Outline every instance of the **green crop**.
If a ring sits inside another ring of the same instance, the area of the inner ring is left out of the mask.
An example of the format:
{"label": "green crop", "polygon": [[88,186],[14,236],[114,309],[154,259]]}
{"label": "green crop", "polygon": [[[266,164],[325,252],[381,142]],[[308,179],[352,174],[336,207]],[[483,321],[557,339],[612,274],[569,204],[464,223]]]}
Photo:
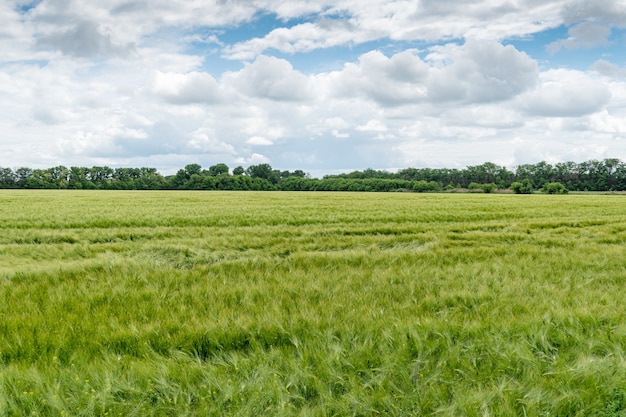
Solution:
{"label": "green crop", "polygon": [[289,193],[259,192],[1,191],[0,196],[0,416],[42,415],[61,416],[347,415],[528,416],[626,416],[626,327],[624,297],[626,282],[626,216],[624,196],[573,195]]}

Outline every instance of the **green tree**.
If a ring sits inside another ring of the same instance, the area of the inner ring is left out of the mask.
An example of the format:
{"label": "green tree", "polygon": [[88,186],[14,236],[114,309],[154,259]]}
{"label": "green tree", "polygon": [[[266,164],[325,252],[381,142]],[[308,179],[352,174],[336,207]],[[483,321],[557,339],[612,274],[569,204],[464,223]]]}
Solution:
{"label": "green tree", "polygon": [[203,177],[201,174],[193,173],[190,177],[185,183],[184,186],[185,189],[190,189],[197,190],[202,189]]}
{"label": "green tree", "polygon": [[209,167],[208,174],[211,176],[217,176],[224,175],[229,173],[229,168],[226,164],[222,163],[220,163]]}
{"label": "green tree", "polygon": [[87,179],[93,183],[97,188],[101,189],[105,189],[110,188],[110,184],[113,178],[114,170],[107,166],[93,166],[92,168],[86,169],[86,175]]}
{"label": "green tree", "polygon": [[193,164],[189,164],[184,167],[184,171],[186,176],[187,176],[187,179],[191,178],[192,175],[196,174],[200,175],[202,170],[202,169],[201,165],[194,163]]}
{"label": "green tree", "polygon": [[551,194],[566,194],[569,192],[566,188],[562,183],[558,182],[550,182],[552,183],[547,183],[543,185],[542,190],[544,193]]}
{"label": "green tree", "polygon": [[69,168],[68,183],[68,188],[75,189],[93,189],[97,187],[89,179],[89,169],[84,167],[76,167],[74,166]]}
{"label": "green tree", "polygon": [[432,181],[428,182],[424,180],[420,180],[418,181],[412,181],[412,187],[413,191],[418,192],[428,192],[437,191],[438,189],[438,183],[434,181]]}
{"label": "green tree", "polygon": [[0,167],[0,188],[12,188],[16,187],[16,176],[11,168],[4,168]]}
{"label": "green tree", "polygon": [[475,192],[478,191],[482,192],[481,184],[480,184],[476,182],[470,182],[469,186],[468,184],[468,189],[471,191]]}
{"label": "green tree", "polygon": [[31,168],[25,167],[19,167],[15,172],[15,179],[16,185],[20,188],[24,188],[26,185],[28,178],[32,175],[33,171]]}
{"label": "green tree", "polygon": [[497,185],[494,183],[489,183],[487,184],[481,184],[480,187],[483,191],[485,193],[492,193],[497,189]]}
{"label": "green tree", "polygon": [[244,175],[245,171],[245,170],[242,166],[238,166],[233,169],[233,175],[236,176]]}
{"label": "green tree", "polygon": [[[179,169],[175,175],[176,176],[171,177],[169,183],[169,187],[175,189],[187,189],[191,188],[195,189],[199,189],[202,181],[197,179],[197,177],[203,177],[203,173],[202,168],[199,164],[189,164],[184,167],[184,169]],[[193,182],[191,179],[194,175],[195,175]]]}
{"label": "green tree", "polygon": [[46,170],[38,169],[34,169],[31,174],[25,181],[24,188],[30,189],[34,189],[55,188],[53,184],[49,175]]}
{"label": "green tree", "polygon": [[555,164],[554,171],[555,171],[554,180],[557,182],[561,182],[566,188],[571,189],[577,189],[578,181],[577,167],[575,162],[569,161]]}
{"label": "green tree", "polygon": [[513,191],[514,193],[519,194],[529,194],[533,193],[534,189],[534,187],[531,181],[527,178],[526,179],[512,183],[510,187]]}
{"label": "green tree", "polygon": [[155,190],[162,189],[166,187],[166,182],[164,177],[154,168],[142,167],[139,171],[139,175],[134,181],[135,189],[150,190]]}
{"label": "green tree", "polygon": [[68,187],[69,171],[67,167],[61,165],[47,169],[51,179],[55,184],[55,188],[61,189],[65,189]]}
{"label": "green tree", "polygon": [[280,172],[272,169],[270,165],[266,163],[262,164],[252,165],[246,169],[246,174],[252,178],[257,178],[266,180],[273,184],[277,184],[280,177]]}
{"label": "green tree", "polygon": [[468,166],[464,171],[467,181],[471,182],[475,182],[479,184],[485,184],[494,183],[501,187],[507,187],[511,182],[514,174],[502,166],[499,166],[491,162],[487,162],[476,166]]}
{"label": "green tree", "polygon": [[605,182],[607,190],[614,190],[618,181],[620,169],[623,165],[619,159],[615,158],[610,158],[602,160],[602,162],[606,176],[606,180]]}

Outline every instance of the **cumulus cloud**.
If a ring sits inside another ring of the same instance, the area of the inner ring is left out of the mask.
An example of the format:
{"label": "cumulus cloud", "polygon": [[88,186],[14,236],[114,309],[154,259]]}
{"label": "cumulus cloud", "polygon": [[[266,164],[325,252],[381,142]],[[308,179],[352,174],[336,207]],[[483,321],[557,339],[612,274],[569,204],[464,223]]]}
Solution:
{"label": "cumulus cloud", "polygon": [[[552,0],[540,2],[533,0],[521,0],[514,3],[507,0],[481,0],[470,3],[450,0],[442,1],[373,0],[322,0],[315,2],[299,0],[287,0],[279,2],[268,0],[195,1],[177,0],[94,0],[87,2],[76,0],[44,0],[29,12],[29,17],[35,21],[44,23],[61,22],[66,25],[75,23],[77,19],[100,22],[105,27],[111,27],[123,44],[140,41],[144,37],[165,28],[184,27],[201,27],[226,28],[254,20],[262,15],[271,14],[286,22],[284,26],[254,39],[244,40],[226,49],[225,54],[238,59],[251,59],[269,49],[275,49],[289,53],[306,51],[333,46],[360,43],[378,39],[413,40],[432,40],[457,38],[466,36],[501,39],[505,37],[528,35],[559,24],[558,16],[568,0]],[[289,19],[300,19],[295,25],[288,25]]]}
{"label": "cumulus cloud", "polygon": [[372,51],[362,55],[357,63],[349,63],[345,65],[342,71],[335,72],[323,77],[329,84],[329,93],[336,95],[357,95],[364,94],[373,98],[379,102],[392,105],[423,100],[426,96],[425,78],[428,74],[428,66],[417,56],[411,51],[405,51],[388,58],[379,51]]}
{"label": "cumulus cloud", "polygon": [[252,63],[246,63],[244,67],[241,71],[224,75],[224,81],[235,89],[249,96],[284,101],[297,101],[304,100],[311,97],[312,93],[308,78],[303,74],[293,69],[292,65],[287,60],[261,55]]}
{"label": "cumulus cloud", "polygon": [[493,41],[469,40],[463,45],[450,44],[432,48],[424,61],[412,51],[405,51],[388,58],[378,51],[369,52],[361,56],[358,63],[347,63],[342,70],[320,77],[329,83],[329,90],[333,95],[358,96],[365,95],[384,105],[398,105],[411,103],[436,102],[482,102],[507,100],[535,86],[539,72],[536,61],[511,46],[505,46]]}
{"label": "cumulus cloud", "polygon": [[264,137],[260,136],[251,136],[246,142],[247,144],[261,146],[267,146],[274,145],[272,141]]}
{"label": "cumulus cloud", "polygon": [[370,119],[366,124],[362,125],[356,127],[356,130],[366,132],[385,132],[388,130],[387,126],[380,121],[374,119]]}
{"label": "cumulus cloud", "polygon": [[433,53],[427,58],[434,66],[429,87],[429,99],[436,101],[456,101],[477,102],[496,101],[509,99],[533,87],[536,83],[539,72],[537,63],[524,53],[519,51],[510,45],[504,46],[497,42],[491,41],[468,40],[462,47],[451,45],[433,48]]}
{"label": "cumulus cloud", "polygon": [[622,68],[606,60],[601,59],[595,62],[592,68],[599,73],[608,77],[622,78],[626,78],[626,68]]}
{"label": "cumulus cloud", "polygon": [[236,163],[242,164],[255,165],[269,163],[272,161],[267,157],[261,154],[257,153],[253,153],[248,157],[240,157],[236,159],[235,160]]}
{"label": "cumulus cloud", "polygon": [[82,156],[105,155],[119,155],[121,151],[111,139],[110,137],[101,134],[97,132],[92,132],[80,130],[76,132],[70,137],[58,140],[57,145],[62,153]]}
{"label": "cumulus cloud", "polygon": [[66,118],[65,114],[61,111],[55,110],[52,106],[36,105],[33,109],[33,119],[38,122],[46,124],[53,125],[60,123]]}
{"label": "cumulus cloud", "polygon": [[584,0],[572,0],[563,5],[562,17],[565,24],[569,25],[577,22],[589,20],[594,20],[610,24],[621,26],[626,26],[626,5],[623,1],[607,0],[596,0],[592,2]]}
{"label": "cumulus cloud", "polygon": [[116,38],[122,40],[126,43],[140,42],[144,36],[153,34],[165,28],[172,28],[177,26],[194,27],[202,26],[217,27],[224,27],[250,20],[259,10],[253,2],[245,1],[231,1],[211,0],[199,2],[192,2],[184,0],[92,0],[87,2],[79,0],[42,0],[35,8],[29,11],[28,16],[32,21],[41,25],[45,29],[52,24],[72,25],[81,20],[101,22],[102,27],[112,28]]}
{"label": "cumulus cloud", "polygon": [[232,155],[236,154],[235,148],[231,145],[225,142],[219,140],[214,137],[215,133],[213,129],[204,129],[200,129],[193,133],[191,139],[186,144],[188,151],[195,152],[210,153],[224,155]]}
{"label": "cumulus cloud", "polygon": [[549,43],[546,47],[549,52],[554,53],[562,49],[571,49],[590,48],[609,45],[609,38],[612,33],[612,28],[622,28],[626,27],[626,5],[623,1],[605,0],[600,0],[592,2],[581,0],[574,0],[564,5],[562,11],[562,20],[565,25],[571,26],[568,30],[568,37]]}
{"label": "cumulus cloud", "polygon": [[521,98],[521,106],[527,114],[536,116],[559,117],[579,117],[600,111],[608,104],[611,97],[611,93],[608,87],[601,81],[574,71],[554,70],[548,72],[544,75],[545,81],[536,89]]}
{"label": "cumulus cloud", "polygon": [[[626,84],[622,62],[612,61],[612,47],[626,20],[622,1],[534,0],[423,1],[333,0],[254,0],[92,0],[43,0],[30,9],[19,7],[23,1],[0,2],[0,95],[1,165],[21,164],[35,167],[103,161],[177,169],[190,162],[240,164],[277,163],[277,168],[302,169],[323,174],[341,169],[404,167],[412,163],[427,166],[463,166],[491,160],[503,164],[531,156],[549,160],[570,154],[582,159],[602,148],[607,155],[625,158]],[[561,49],[599,45],[608,49],[590,71],[550,70],[550,60],[539,63],[521,50],[535,51],[531,34],[565,24],[569,27],[568,39],[557,40],[553,47]],[[504,44],[514,36],[517,47]]]}
{"label": "cumulus cloud", "polygon": [[[251,59],[269,49],[275,49],[285,53],[306,52],[322,48],[327,48],[347,43],[354,39],[355,25],[349,20],[322,20],[315,23],[310,22],[299,24],[289,28],[278,28],[273,30],[263,38],[256,38],[235,44],[224,49],[224,57],[231,59]],[[365,36],[361,41],[370,40]]]}
{"label": "cumulus cloud", "polygon": [[608,38],[611,34],[611,29],[605,26],[596,24],[591,22],[582,22],[572,27],[568,30],[569,36],[567,39],[559,40],[548,44],[546,47],[549,52],[554,53],[562,49],[567,49],[590,48],[609,44]]}
{"label": "cumulus cloud", "polygon": [[9,1],[0,2],[0,22],[3,22],[0,26],[0,49],[2,52],[0,55],[0,62],[24,59],[33,59],[33,55],[41,55],[36,54],[31,51],[35,29],[29,22],[25,22],[16,9],[14,4]]}
{"label": "cumulus cloud", "polygon": [[346,139],[350,137],[350,134],[346,132],[340,132],[340,131],[336,129],[332,129],[330,133],[331,133],[331,135],[339,139]]}
{"label": "cumulus cloud", "polygon": [[134,51],[134,45],[130,44],[122,45],[113,43],[111,39],[111,35],[94,23],[87,21],[81,21],[68,28],[64,29],[45,35],[38,39],[37,44],[41,47],[53,48],[59,50],[67,55],[84,58],[89,58],[101,56],[127,56]]}
{"label": "cumulus cloud", "polygon": [[179,104],[202,103],[214,103],[220,100],[220,88],[216,80],[210,74],[202,72],[192,72],[184,74],[176,73],[167,73],[157,72],[154,78],[152,90],[155,95],[159,96],[172,103]]}
{"label": "cumulus cloud", "polygon": [[289,9],[288,17],[304,17],[313,11],[324,11],[314,20],[274,29],[265,35],[237,43],[223,50],[225,57],[233,59],[250,59],[271,49],[291,54],[342,45],[358,44],[378,39],[409,40],[428,41],[469,37],[502,39],[508,37],[529,35],[561,24],[558,17],[566,1],[556,0],[541,2],[530,0],[520,1],[515,4],[505,0],[494,1],[490,0],[477,1],[470,3],[452,0],[440,1],[424,0],[417,2],[403,0],[375,1],[346,1],[315,2],[317,6],[302,7],[299,1],[295,3],[302,8],[300,14],[294,11],[298,9],[293,2],[263,3],[266,10],[282,15],[282,10]]}

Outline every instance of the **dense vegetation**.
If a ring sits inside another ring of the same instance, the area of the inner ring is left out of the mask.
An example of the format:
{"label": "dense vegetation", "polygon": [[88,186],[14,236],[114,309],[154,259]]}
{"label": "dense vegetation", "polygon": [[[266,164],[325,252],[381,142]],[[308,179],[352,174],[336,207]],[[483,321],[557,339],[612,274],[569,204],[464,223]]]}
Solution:
{"label": "dense vegetation", "polygon": [[129,416],[320,415],[549,416],[619,417],[626,414],[626,331],[624,299],[626,244],[623,197],[618,195],[553,195],[413,194],[175,192],[78,192],[3,190],[0,197],[0,416]]}
{"label": "dense vegetation", "polygon": [[605,159],[601,161],[593,160],[580,163],[568,162],[552,165],[545,162],[517,166],[514,171],[490,162],[461,169],[406,168],[393,173],[385,171],[369,169],[338,175],[328,175],[321,179],[311,178],[302,170],[282,171],[274,169],[268,164],[253,165],[245,169],[239,166],[232,170],[225,164],[216,164],[204,170],[199,164],[189,164],[172,176],[165,177],[152,168],[68,167],[60,166],[47,169],[12,168],[0,168],[0,188],[53,189],[90,189],[159,190],[164,189],[185,190],[268,190],[301,191],[412,191],[418,192],[450,190],[461,188],[490,192],[496,189],[518,189],[525,193],[541,189],[547,184],[558,183],[569,191],[626,191],[626,164],[617,159]]}

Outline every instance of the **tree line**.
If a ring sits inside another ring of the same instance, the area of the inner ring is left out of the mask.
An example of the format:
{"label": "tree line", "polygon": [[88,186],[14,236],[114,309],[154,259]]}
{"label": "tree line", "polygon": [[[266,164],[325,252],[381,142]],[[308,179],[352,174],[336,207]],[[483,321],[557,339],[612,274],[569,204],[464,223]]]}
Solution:
{"label": "tree line", "polygon": [[408,168],[393,172],[369,169],[336,175],[327,175],[322,178],[312,178],[302,170],[291,171],[274,169],[268,164],[252,165],[246,168],[239,166],[231,170],[226,164],[220,163],[204,169],[198,164],[188,164],[174,175],[164,176],[154,168],[111,168],[106,166],[82,167],[69,167],[61,166],[45,169],[33,169],[25,167],[14,169],[0,167],[0,189],[91,189],[146,190],[248,190],[319,191],[375,191],[379,192],[400,191],[429,192],[463,189],[491,192],[497,189],[512,189],[516,192],[532,192],[542,188],[546,191],[557,190],[586,191],[626,191],[626,163],[612,157],[601,161],[569,162],[551,164],[544,161],[534,164],[522,164],[511,170],[490,162],[462,169],[434,168]]}

